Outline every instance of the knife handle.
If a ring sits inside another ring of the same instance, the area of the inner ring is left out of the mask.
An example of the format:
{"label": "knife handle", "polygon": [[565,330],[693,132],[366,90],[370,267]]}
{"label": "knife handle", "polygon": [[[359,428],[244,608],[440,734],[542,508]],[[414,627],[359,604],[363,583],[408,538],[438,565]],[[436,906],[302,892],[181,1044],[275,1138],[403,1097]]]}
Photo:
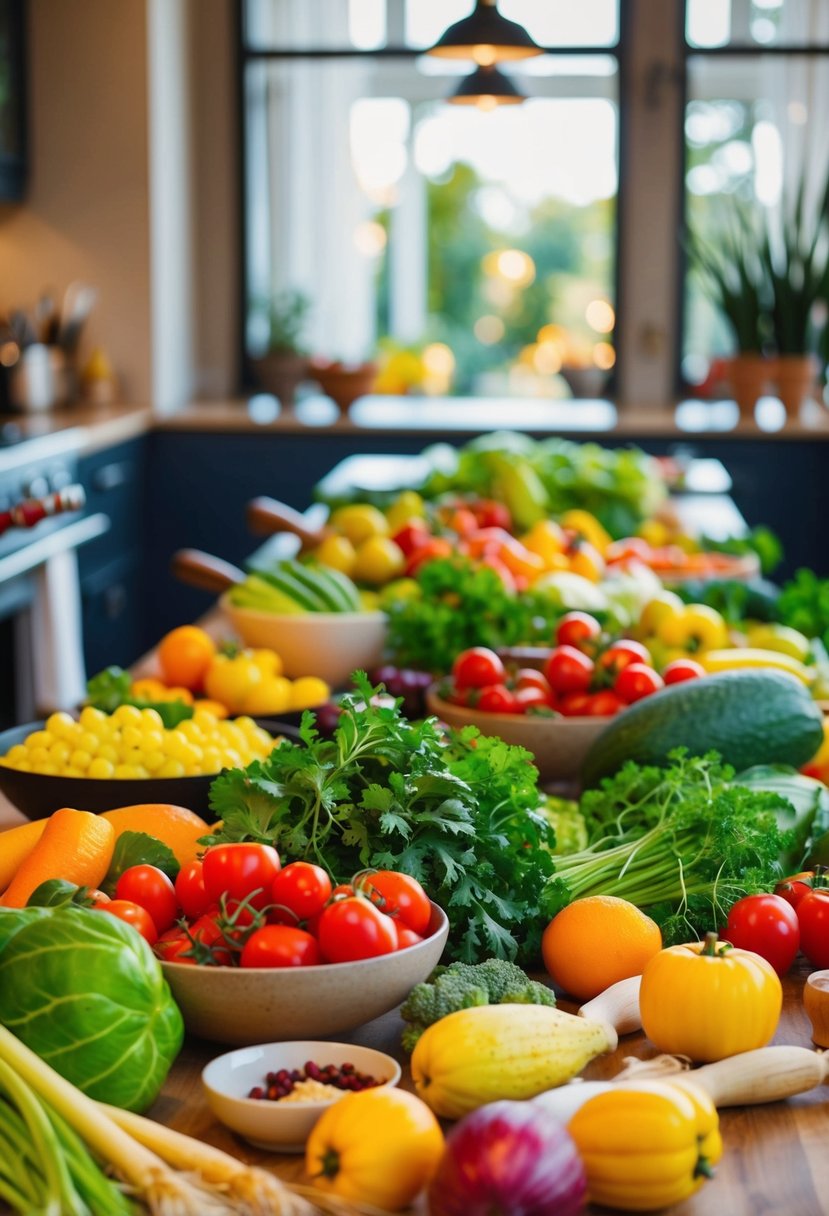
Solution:
{"label": "knife handle", "polygon": [[171,572],[177,580],[195,588],[217,594],[221,593],[233,586],[244,581],[245,573],[233,564],[196,549],[183,549],[176,551],[171,560]]}
{"label": "knife handle", "polygon": [[299,512],[287,504],[266,496],[251,499],[247,507],[246,518],[249,529],[257,534],[272,535],[283,531],[297,536],[303,549],[315,547],[329,534],[327,529],[310,527],[305,517]]}

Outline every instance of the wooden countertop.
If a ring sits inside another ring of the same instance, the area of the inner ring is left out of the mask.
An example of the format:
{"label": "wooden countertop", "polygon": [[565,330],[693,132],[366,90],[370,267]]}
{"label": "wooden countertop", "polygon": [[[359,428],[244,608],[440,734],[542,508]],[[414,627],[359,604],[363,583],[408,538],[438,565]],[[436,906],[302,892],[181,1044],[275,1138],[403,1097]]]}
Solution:
{"label": "wooden countertop", "polygon": [[[694,1197],[670,1210],[678,1216],[823,1216],[829,1211],[829,1153],[825,1150],[829,1128],[829,1091],[824,1086],[784,1102],[720,1112],[725,1151],[713,1181],[706,1183]],[[268,1154],[251,1148],[215,1121],[203,1100],[199,1077],[205,1063],[228,1048],[188,1040],[150,1114],[162,1122],[223,1149],[248,1162],[264,1165],[285,1181],[303,1181],[303,1157]],[[813,1047],[801,996],[804,979],[810,969],[805,963],[784,980],[784,1008],[774,1043]],[[340,1040],[377,1048],[398,1058],[404,1066],[404,1086],[412,1088],[405,1058],[399,1046],[402,1023],[396,1010],[349,1035],[336,1036]],[[625,1056],[647,1057],[657,1054],[641,1034],[625,1036],[616,1052],[593,1062],[583,1073],[590,1080],[616,1075]]]}

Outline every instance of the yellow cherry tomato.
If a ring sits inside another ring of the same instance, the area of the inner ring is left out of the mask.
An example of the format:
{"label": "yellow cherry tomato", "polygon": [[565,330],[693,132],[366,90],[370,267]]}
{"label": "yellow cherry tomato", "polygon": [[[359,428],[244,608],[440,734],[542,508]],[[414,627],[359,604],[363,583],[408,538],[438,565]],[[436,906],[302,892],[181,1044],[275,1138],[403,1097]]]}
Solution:
{"label": "yellow cherry tomato", "polygon": [[331,691],[327,683],[318,677],[306,676],[294,680],[291,686],[290,697],[290,709],[296,711],[321,705],[329,699]]}
{"label": "yellow cherry tomato", "polygon": [[399,546],[390,538],[379,535],[375,535],[362,542],[357,549],[352,575],[356,581],[379,585],[386,583],[402,574],[406,563],[405,557]]}
{"label": "yellow cherry tomato", "polygon": [[241,707],[244,713],[260,716],[283,713],[291,709],[291,681],[281,676],[264,677],[263,680],[252,687],[244,698]]}
{"label": "yellow cherry tomato", "polygon": [[208,697],[225,705],[232,712],[238,712],[242,707],[246,697],[256,685],[266,678],[265,672],[248,653],[243,652],[235,657],[223,655],[216,656],[206,674],[204,684]]}
{"label": "yellow cherry tomato", "polygon": [[283,662],[281,656],[276,652],[270,649],[260,648],[243,653],[250,656],[253,660],[267,675],[280,676],[283,674]]}

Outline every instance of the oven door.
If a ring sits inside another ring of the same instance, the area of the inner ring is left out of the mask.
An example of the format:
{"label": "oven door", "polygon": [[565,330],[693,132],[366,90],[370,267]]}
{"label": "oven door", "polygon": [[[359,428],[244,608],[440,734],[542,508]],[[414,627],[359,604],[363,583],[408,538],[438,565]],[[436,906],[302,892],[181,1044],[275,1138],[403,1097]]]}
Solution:
{"label": "oven door", "polygon": [[77,549],[109,531],[110,519],[101,513],[50,522],[44,534],[21,537],[17,547],[0,555],[0,727],[31,721],[57,708],[73,708],[84,698],[86,678],[83,651]]}

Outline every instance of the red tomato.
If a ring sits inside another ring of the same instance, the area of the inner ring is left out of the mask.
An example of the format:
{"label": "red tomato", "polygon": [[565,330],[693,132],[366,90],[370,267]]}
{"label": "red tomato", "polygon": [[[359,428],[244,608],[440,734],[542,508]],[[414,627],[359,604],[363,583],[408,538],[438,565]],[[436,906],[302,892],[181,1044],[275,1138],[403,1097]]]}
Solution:
{"label": "red tomato", "polygon": [[111,897],[104,892],[97,888],[89,888],[86,893],[86,900],[89,906],[96,908],[100,908],[111,902]]}
{"label": "red tomato", "polygon": [[418,549],[422,548],[431,538],[426,521],[417,517],[413,517],[393,535],[392,539],[402,551],[405,557],[409,557]]}
{"label": "red tomato", "polygon": [[768,961],[779,975],[784,975],[790,968],[797,954],[800,943],[800,931],[797,914],[787,901],[775,894],[758,894],[745,897],[734,904],[730,910],[724,937],[736,947],[755,952]]}
{"label": "red tomato", "polygon": [[616,675],[626,667],[633,663],[651,664],[651,655],[645,646],[633,640],[622,639],[611,644],[603,653],[597,661],[597,665],[602,669]]}
{"label": "red tomato", "polygon": [[400,950],[419,943],[423,940],[423,937],[404,925],[398,923],[396,927],[397,931],[398,942],[397,949]]}
{"label": "red tomato", "polygon": [[196,960],[193,956],[192,944],[187,935],[182,929],[175,927],[160,935],[154,947],[156,955],[165,961],[178,963],[186,965],[195,965]]}
{"label": "red tomato", "polygon": [[565,614],[558,623],[555,634],[556,644],[561,645],[569,645],[581,649],[588,643],[598,638],[601,633],[601,625],[593,616],[581,611],[572,611]]}
{"label": "red tomato", "polygon": [[428,896],[419,882],[412,877],[396,871],[387,870],[370,873],[360,880],[360,886],[365,888],[369,897],[388,915],[420,935],[425,933],[431,917],[431,906]]}
{"label": "red tomato", "polygon": [[427,538],[426,543],[416,548],[408,558],[404,571],[407,578],[415,575],[421,566],[432,560],[451,557],[453,552],[453,545],[448,539],[440,537]]}
{"label": "red tomato", "polygon": [[585,692],[589,690],[594,671],[594,664],[592,659],[581,651],[570,645],[562,645],[553,650],[545,664],[544,673],[552,689],[557,693],[566,693]]}
{"label": "red tomato", "polygon": [[775,893],[787,901],[796,911],[801,901],[814,889],[814,872],[809,872],[800,872],[784,879],[775,886]]}
{"label": "red tomato", "polygon": [[817,888],[806,895],[797,906],[797,916],[800,928],[800,943],[802,951],[814,966],[821,969],[829,967],[829,889]]}
{"label": "red tomato", "polygon": [[510,714],[520,712],[519,704],[514,693],[503,684],[499,683],[482,688],[477,701],[477,708],[485,712]]}
{"label": "red tomato", "polygon": [[510,511],[506,505],[495,500],[487,499],[478,499],[468,504],[469,508],[474,514],[481,528],[499,528],[509,532],[512,527],[512,519]]}
{"label": "red tomato", "polygon": [[676,659],[666,665],[662,673],[665,685],[670,685],[705,676],[705,669],[699,663],[692,659]]}
{"label": "red tomato", "polygon": [[348,962],[393,953],[397,948],[397,933],[393,921],[366,899],[356,896],[328,904],[321,916],[318,929],[320,949],[325,960],[332,963]]}
{"label": "red tomato", "polygon": [[553,709],[555,702],[552,690],[547,691],[534,687],[523,687],[515,690],[514,697],[518,712],[523,713],[533,709]]}
{"label": "red tomato", "polygon": [[585,716],[589,713],[589,708],[592,698],[592,694],[584,692],[566,694],[558,701],[557,706],[558,710],[566,717],[581,716]]}
{"label": "red tomato", "polygon": [[246,968],[268,968],[310,966],[322,963],[318,942],[312,935],[301,929],[284,925],[266,925],[253,933],[243,948],[240,959],[240,966]]}
{"label": "red tomato", "polygon": [[190,935],[197,944],[195,949],[196,961],[206,965],[229,966],[232,962],[232,954],[227,944],[221,928],[217,921],[218,912],[201,916],[190,926]]}
{"label": "red tomato", "polygon": [[280,869],[280,860],[277,852],[272,846],[252,843],[232,843],[212,846],[205,853],[203,859],[203,877],[205,890],[211,902],[218,902],[223,894],[234,901],[241,901],[257,892],[249,901],[251,906],[258,909],[265,907],[270,900],[270,892],[273,881]]}
{"label": "red tomato", "polygon": [[115,896],[117,900],[130,901],[139,905],[149,913],[158,933],[163,933],[173,925],[178,915],[179,907],[173,884],[164,872],[154,866],[145,863],[128,868],[117,881]]}
{"label": "red tomato", "polygon": [[506,675],[503,663],[494,651],[486,647],[473,647],[462,652],[455,658],[452,668],[452,677],[454,685],[457,689],[472,688],[481,688],[502,682]]}
{"label": "red tomato", "polygon": [[606,689],[593,694],[590,698],[586,708],[587,716],[597,716],[601,717],[614,715],[625,707],[624,703],[614,691]]}
{"label": "red tomato", "polygon": [[634,662],[621,669],[614,682],[614,690],[620,699],[627,704],[631,704],[658,691],[665,686],[661,676],[651,667],[644,663]]}
{"label": "red tomato", "polygon": [[460,507],[453,511],[448,521],[448,527],[460,537],[464,537],[469,535],[478,530],[479,526],[478,520],[473,512],[465,507]]}
{"label": "red tomato", "polygon": [[181,908],[187,918],[191,920],[196,919],[207,911],[213,902],[207,894],[204,884],[202,860],[194,859],[181,868],[175,882],[175,893]]}
{"label": "red tomato", "polygon": [[552,690],[546,677],[542,672],[533,668],[521,668],[516,673],[514,679],[514,685],[517,692],[526,688],[536,688],[547,694],[551,694]]}
{"label": "red tomato", "polygon": [[147,910],[137,903],[123,899],[114,899],[99,908],[102,912],[112,915],[129,924],[152,946],[158,940],[158,933],[152,918]]}
{"label": "red tomato", "polygon": [[300,920],[307,920],[321,910],[331,895],[332,885],[329,875],[319,866],[303,861],[297,861],[286,865],[274,878],[271,888],[271,902],[289,909]]}
{"label": "red tomato", "polygon": [[353,886],[350,884],[339,884],[333,888],[330,899],[333,901],[354,896],[355,892]]}

